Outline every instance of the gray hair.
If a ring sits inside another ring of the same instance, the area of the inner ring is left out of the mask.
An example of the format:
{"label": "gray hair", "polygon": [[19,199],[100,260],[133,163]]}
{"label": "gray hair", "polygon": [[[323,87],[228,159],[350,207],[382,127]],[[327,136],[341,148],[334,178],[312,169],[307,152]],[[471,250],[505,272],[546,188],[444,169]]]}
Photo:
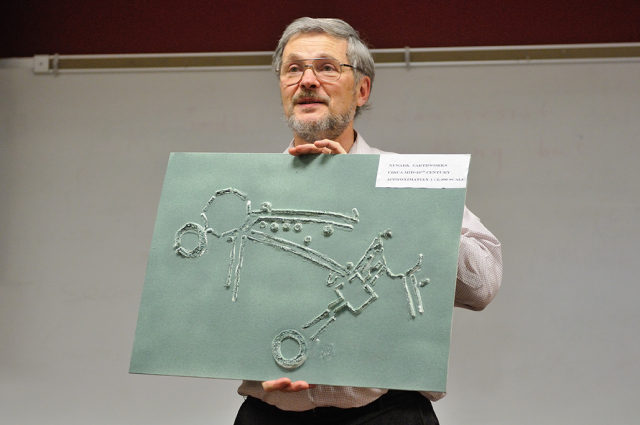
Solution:
{"label": "gray hair", "polygon": [[[272,68],[277,74],[282,63],[283,57],[283,52],[286,45],[292,37],[300,33],[325,33],[335,38],[347,40],[347,57],[352,65],[359,69],[354,71],[356,86],[360,81],[363,75],[369,77],[372,85],[375,75],[375,71],[373,58],[368,48],[361,39],[358,33],[349,24],[342,20],[330,18],[314,18],[304,17],[295,20],[287,27],[281,37],[273,56],[272,64]],[[368,109],[370,105],[366,104],[356,108],[355,118],[364,110]]]}

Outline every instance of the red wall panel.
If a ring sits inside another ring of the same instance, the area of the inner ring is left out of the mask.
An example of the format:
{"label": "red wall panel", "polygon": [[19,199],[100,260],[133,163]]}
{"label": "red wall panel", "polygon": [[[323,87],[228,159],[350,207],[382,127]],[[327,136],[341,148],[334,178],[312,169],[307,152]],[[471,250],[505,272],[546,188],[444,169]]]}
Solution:
{"label": "red wall panel", "polygon": [[133,0],[75,0],[41,1],[28,0],[4,5],[0,17],[0,57],[22,57],[48,53],[73,54],[214,52],[273,50],[285,26],[294,19],[301,16],[342,18],[358,29],[373,48],[472,46],[633,42],[640,42],[640,0],[564,0],[540,0],[536,2],[439,0],[435,1],[398,0],[391,3],[359,0],[336,2],[326,0],[317,4],[300,1],[267,2],[254,0],[230,2],[198,0],[167,1]]}

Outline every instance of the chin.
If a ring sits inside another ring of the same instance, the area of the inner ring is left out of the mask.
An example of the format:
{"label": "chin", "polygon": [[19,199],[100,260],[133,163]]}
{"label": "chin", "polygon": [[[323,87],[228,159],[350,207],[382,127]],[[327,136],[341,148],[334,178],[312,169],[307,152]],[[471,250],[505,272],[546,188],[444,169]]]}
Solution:
{"label": "chin", "polygon": [[292,118],[301,123],[309,124],[317,122],[323,119],[324,118],[324,114],[311,113],[306,113],[308,114],[294,114]]}
{"label": "chin", "polygon": [[309,112],[311,113],[306,113],[298,114],[295,118],[301,121],[305,121],[312,122],[317,121],[324,118],[327,114],[314,112]]}

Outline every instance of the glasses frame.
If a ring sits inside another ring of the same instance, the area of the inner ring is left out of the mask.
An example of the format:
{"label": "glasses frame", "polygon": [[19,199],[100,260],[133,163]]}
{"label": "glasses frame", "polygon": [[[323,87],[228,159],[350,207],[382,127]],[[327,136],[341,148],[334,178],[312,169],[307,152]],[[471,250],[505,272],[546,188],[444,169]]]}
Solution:
{"label": "glasses frame", "polygon": [[[327,57],[322,57],[318,58],[314,58],[300,59],[284,62],[278,67],[277,72],[280,82],[285,86],[290,86],[298,84],[302,79],[307,68],[311,68],[314,75],[317,80],[327,83],[332,83],[337,81],[341,78],[342,74],[342,67],[344,66],[363,72],[360,68],[349,64],[340,63],[338,59]],[[330,81],[324,80],[317,75],[315,69],[313,65],[316,60],[327,60],[325,59],[335,60],[340,66],[340,74],[337,79]],[[287,84],[282,81],[281,71],[283,68],[283,66],[292,62],[302,62],[303,71],[300,74],[300,78],[296,82]],[[310,64],[303,63],[307,61],[312,61],[312,63]]]}

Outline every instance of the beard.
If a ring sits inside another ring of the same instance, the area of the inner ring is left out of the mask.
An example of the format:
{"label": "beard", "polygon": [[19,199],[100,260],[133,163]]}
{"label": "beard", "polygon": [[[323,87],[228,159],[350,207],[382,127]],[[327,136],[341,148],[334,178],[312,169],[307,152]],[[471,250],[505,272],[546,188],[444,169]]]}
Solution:
{"label": "beard", "polygon": [[326,96],[322,96],[315,92],[304,90],[297,94],[292,100],[284,119],[291,130],[299,137],[308,143],[313,143],[316,141],[325,139],[334,140],[347,128],[354,118],[357,105],[355,95],[352,103],[347,111],[342,114],[329,114],[315,121],[306,121],[298,119],[294,114],[294,106],[299,98],[313,98],[321,101],[330,107],[331,99]]}

